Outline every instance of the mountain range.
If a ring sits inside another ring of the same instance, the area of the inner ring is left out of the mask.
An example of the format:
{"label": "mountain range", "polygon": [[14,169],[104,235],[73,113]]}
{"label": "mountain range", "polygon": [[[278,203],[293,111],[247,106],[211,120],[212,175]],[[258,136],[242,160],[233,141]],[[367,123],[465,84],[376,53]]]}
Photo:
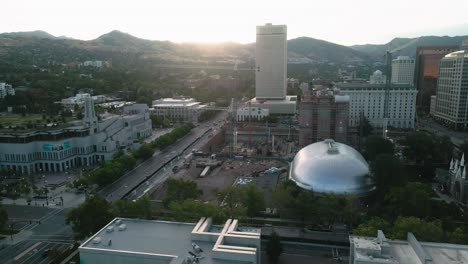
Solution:
{"label": "mountain range", "polygon": [[[86,41],[68,38],[63,36],[59,37],[54,36],[44,31],[16,32],[0,34],[0,61],[12,63],[39,63],[44,60],[60,63],[70,63],[79,61],[97,59],[95,60],[132,61],[155,61],[159,63],[223,63],[232,64],[238,62],[253,66],[255,48],[254,44],[241,44],[232,42],[208,44],[194,43],[176,43],[168,41],[157,41],[142,39],[120,31],[114,30],[93,40]],[[331,62],[342,63],[382,61],[385,50],[396,50],[395,55],[406,55],[414,57],[417,46],[430,45],[460,45],[468,36],[424,36],[416,38],[396,38],[385,44],[373,44],[346,46],[308,37],[301,37],[288,40],[288,57],[313,62]]]}

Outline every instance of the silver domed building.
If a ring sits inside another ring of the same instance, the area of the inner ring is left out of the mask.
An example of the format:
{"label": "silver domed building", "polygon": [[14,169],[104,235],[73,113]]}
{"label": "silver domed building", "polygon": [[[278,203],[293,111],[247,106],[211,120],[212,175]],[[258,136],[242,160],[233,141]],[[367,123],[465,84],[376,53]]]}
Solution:
{"label": "silver domed building", "polygon": [[319,193],[348,194],[356,195],[360,197],[368,195],[374,191],[376,187],[369,175],[369,166],[361,154],[351,147],[341,143],[336,142],[331,139],[308,145],[299,151],[291,164],[289,178],[295,182],[299,187]]}

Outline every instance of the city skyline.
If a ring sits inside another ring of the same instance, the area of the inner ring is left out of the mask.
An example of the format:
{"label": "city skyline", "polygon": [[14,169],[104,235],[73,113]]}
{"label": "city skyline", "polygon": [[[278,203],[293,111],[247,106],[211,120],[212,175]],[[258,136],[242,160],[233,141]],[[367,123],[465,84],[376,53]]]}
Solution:
{"label": "city skyline", "polygon": [[[113,30],[119,30],[143,39],[158,40],[167,40],[175,42],[224,42],[229,41],[243,43],[255,43],[255,26],[267,23],[288,25],[288,33],[289,39],[306,36],[324,40],[344,45],[365,44],[384,44],[396,37],[415,37],[423,35],[468,35],[468,21],[462,12],[440,13],[440,7],[421,1],[406,2],[401,0],[393,1],[391,6],[379,6],[370,1],[364,0],[357,2],[328,1],[324,3],[311,3],[304,1],[291,1],[287,5],[274,3],[238,1],[235,6],[221,6],[216,1],[208,0],[193,2],[173,1],[156,5],[146,1],[120,1],[116,3],[107,1],[92,2],[88,0],[72,3],[52,0],[44,2],[22,1],[7,1],[4,5],[5,10],[10,10],[3,15],[3,22],[0,26],[0,32],[10,32],[42,30],[54,35],[86,40],[94,39]],[[461,10],[468,8],[468,2],[459,0],[450,0],[445,2],[445,6],[455,6]],[[434,14],[439,14],[440,19],[434,19]]]}

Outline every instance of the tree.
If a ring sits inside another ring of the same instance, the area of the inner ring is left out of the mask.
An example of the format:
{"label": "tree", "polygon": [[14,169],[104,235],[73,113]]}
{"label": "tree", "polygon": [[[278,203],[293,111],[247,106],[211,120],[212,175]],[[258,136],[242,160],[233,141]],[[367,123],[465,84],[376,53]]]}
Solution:
{"label": "tree", "polygon": [[114,216],[111,205],[107,200],[102,197],[95,195],[91,195],[87,197],[84,203],[77,207],[72,209],[68,213],[66,217],[66,223],[71,224],[75,235],[76,239],[82,239],[95,233],[108,223]]}
{"label": "tree", "polygon": [[389,140],[381,136],[377,135],[371,135],[373,136],[369,136],[366,140],[365,151],[365,155],[368,160],[374,160],[377,155],[381,154],[393,154],[394,152],[394,144]]}
{"label": "tree", "polygon": [[418,239],[422,241],[433,242],[441,241],[444,237],[444,233],[441,226],[440,222],[427,222],[418,218],[414,217],[400,217],[395,221],[391,235],[391,239],[406,239],[408,232],[412,232]]}
{"label": "tree", "polygon": [[388,154],[380,154],[371,162],[370,169],[373,180],[374,179],[376,186],[379,190],[379,194],[384,195],[387,190],[392,186],[396,186],[400,184],[403,180],[401,174],[401,165],[399,159],[392,155]]}
{"label": "tree", "polygon": [[423,218],[431,215],[432,202],[431,197],[432,192],[431,187],[425,184],[417,182],[408,182],[405,186],[401,187],[392,187],[385,197],[385,202],[387,205],[386,211],[391,212],[395,216],[413,216]]}
{"label": "tree", "polygon": [[166,193],[163,199],[163,203],[166,207],[172,202],[182,202],[188,199],[197,199],[201,194],[201,190],[197,189],[197,184],[193,181],[189,180],[169,178],[165,181],[164,185],[166,188]]}
{"label": "tree", "polygon": [[226,186],[218,192],[217,193],[217,198],[220,203],[220,204],[224,205],[228,212],[229,216],[230,217],[235,218],[239,218],[242,214],[243,209],[242,203],[244,200],[245,192],[243,192],[240,188],[232,186]]}
{"label": "tree", "polygon": [[277,233],[273,231],[271,234],[266,246],[266,252],[271,262],[276,263],[278,262],[279,258],[283,251],[282,245],[280,239],[280,238]]}
{"label": "tree", "polygon": [[391,226],[390,223],[383,219],[378,217],[373,217],[367,221],[360,224],[357,228],[353,229],[353,234],[358,236],[362,236],[375,237],[377,234],[377,230],[381,230],[385,233],[389,231]]}
{"label": "tree", "polygon": [[219,207],[210,203],[200,202],[202,201],[196,201],[192,199],[188,199],[181,202],[171,202],[169,205],[169,209],[173,212],[174,218],[178,221],[194,221],[199,219],[202,217],[212,217],[215,223],[219,223],[223,222],[227,219],[227,215],[226,211]]}
{"label": "tree", "polygon": [[114,203],[114,207],[117,215],[121,217],[151,219],[152,215],[150,199],[146,195],[136,200],[118,200]]}
{"label": "tree", "polygon": [[403,153],[406,159],[410,160],[414,160],[419,165],[422,161],[431,157],[434,150],[434,143],[431,137],[427,134],[423,132],[413,132],[406,135],[402,142],[405,146]]}
{"label": "tree", "polygon": [[256,185],[250,184],[244,188],[244,205],[246,206],[247,210],[247,214],[250,218],[251,217],[255,216],[258,212],[263,210],[265,209],[265,205],[264,194]]}
{"label": "tree", "polygon": [[6,225],[8,221],[8,214],[5,208],[0,204],[0,231],[5,230]]}
{"label": "tree", "polygon": [[153,157],[152,156],[154,152],[150,144],[143,144],[140,148],[133,153],[133,155],[136,159],[140,159],[145,160],[151,157]]}

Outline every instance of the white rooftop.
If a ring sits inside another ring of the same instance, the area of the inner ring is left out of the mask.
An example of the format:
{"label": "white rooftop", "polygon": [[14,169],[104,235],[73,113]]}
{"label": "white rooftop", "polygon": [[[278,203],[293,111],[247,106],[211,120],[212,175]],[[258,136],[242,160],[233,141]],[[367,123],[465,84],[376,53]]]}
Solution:
{"label": "white rooftop", "polygon": [[[86,260],[87,254],[109,254],[113,255],[117,253],[122,255],[126,254],[146,256],[153,256],[163,263],[182,263],[189,254],[189,251],[194,252],[193,241],[203,250],[199,263],[204,264],[217,263],[258,263],[244,260],[250,259],[257,259],[256,249],[248,246],[258,243],[258,251],[260,244],[260,229],[249,229],[248,232],[238,231],[237,220],[228,220],[225,226],[211,226],[211,218],[203,218],[197,223],[187,223],[120,218],[116,218],[80,246],[80,256]],[[238,259],[243,261],[231,261],[232,255]],[[232,235],[236,236],[236,240],[229,240]],[[248,243],[238,241],[247,239]],[[101,241],[96,244],[96,240]]]}
{"label": "white rooftop", "polygon": [[406,241],[398,240],[387,240],[383,234],[377,238],[354,236],[350,236],[350,242],[353,256],[353,260],[369,263],[413,264],[438,263],[443,264],[447,263],[456,264],[468,263],[468,246],[462,245],[442,243],[420,242],[416,239],[412,233],[408,233],[408,238]]}

